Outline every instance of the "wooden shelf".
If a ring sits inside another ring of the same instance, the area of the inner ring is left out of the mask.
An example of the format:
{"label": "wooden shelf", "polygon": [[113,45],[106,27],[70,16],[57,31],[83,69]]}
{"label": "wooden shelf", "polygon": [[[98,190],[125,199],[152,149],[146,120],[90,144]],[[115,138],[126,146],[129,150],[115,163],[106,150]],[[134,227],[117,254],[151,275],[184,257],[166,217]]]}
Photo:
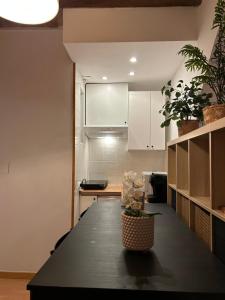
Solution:
{"label": "wooden shelf", "polygon": [[212,210],[212,214],[220,219],[225,222],[225,213],[223,211],[219,210]]}
{"label": "wooden shelf", "polygon": [[211,207],[210,206],[210,198],[205,196],[189,196],[189,199],[204,209],[211,213],[212,211]]}
{"label": "wooden shelf", "polygon": [[201,135],[208,134],[212,132],[214,132],[218,130],[223,129],[225,128],[225,118],[222,118],[218,120],[204,126],[192,131],[192,132],[189,133],[182,136],[167,143],[168,148],[169,147],[174,146],[179,143],[192,139],[196,137],[200,137]]}
{"label": "wooden shelf", "polygon": [[174,190],[176,190],[176,184],[173,184],[169,183],[168,186]]}
{"label": "wooden shelf", "polygon": [[169,184],[169,187],[172,188],[177,191],[177,193],[190,200],[198,205],[204,209],[211,213],[213,213],[213,210],[210,205],[211,201],[210,202],[210,197],[206,196],[190,196],[188,190],[180,189],[176,189],[174,184],[173,186],[175,187],[170,186],[172,185],[170,184]]}
{"label": "wooden shelf", "polygon": [[184,189],[177,189],[177,192],[184,196],[185,197],[189,198],[189,191]]}

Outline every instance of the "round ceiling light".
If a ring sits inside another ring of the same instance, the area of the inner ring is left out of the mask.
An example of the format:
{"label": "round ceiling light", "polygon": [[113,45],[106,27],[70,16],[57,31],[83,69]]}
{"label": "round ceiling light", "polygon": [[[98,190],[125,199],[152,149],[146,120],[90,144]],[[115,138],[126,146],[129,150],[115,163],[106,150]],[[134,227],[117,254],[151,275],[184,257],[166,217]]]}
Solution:
{"label": "round ceiling light", "polygon": [[45,23],[53,19],[57,14],[59,9],[59,5],[58,0],[0,0],[0,17],[17,23],[34,25],[41,24]]}
{"label": "round ceiling light", "polygon": [[137,62],[137,58],[135,57],[131,57],[130,60],[131,63],[136,63]]}

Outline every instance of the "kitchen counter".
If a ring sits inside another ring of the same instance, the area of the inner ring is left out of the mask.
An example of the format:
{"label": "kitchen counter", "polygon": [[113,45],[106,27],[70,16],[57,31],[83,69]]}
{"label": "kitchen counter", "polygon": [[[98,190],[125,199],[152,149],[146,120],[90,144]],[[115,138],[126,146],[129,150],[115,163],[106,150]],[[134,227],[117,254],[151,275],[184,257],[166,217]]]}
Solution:
{"label": "kitchen counter", "polygon": [[105,189],[99,190],[85,190],[81,188],[79,192],[80,195],[83,196],[96,196],[100,197],[109,196],[121,196],[122,194],[122,185],[118,185],[108,184],[108,185]]}

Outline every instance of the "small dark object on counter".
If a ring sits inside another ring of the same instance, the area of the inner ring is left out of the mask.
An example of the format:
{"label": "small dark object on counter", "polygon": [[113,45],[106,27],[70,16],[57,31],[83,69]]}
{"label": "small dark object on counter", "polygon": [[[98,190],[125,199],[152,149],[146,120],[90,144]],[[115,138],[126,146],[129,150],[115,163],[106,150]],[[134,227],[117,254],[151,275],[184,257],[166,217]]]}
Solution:
{"label": "small dark object on counter", "polygon": [[80,187],[84,189],[85,190],[96,190],[105,189],[107,187],[108,183],[108,181],[106,180],[89,180],[83,179],[80,185]]}

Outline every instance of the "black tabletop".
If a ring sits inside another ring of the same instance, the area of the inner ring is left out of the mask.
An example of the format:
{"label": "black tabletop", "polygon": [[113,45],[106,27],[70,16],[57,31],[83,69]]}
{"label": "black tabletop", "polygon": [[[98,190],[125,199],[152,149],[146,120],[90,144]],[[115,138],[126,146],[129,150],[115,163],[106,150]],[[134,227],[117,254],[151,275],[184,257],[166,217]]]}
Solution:
{"label": "black tabletop", "polygon": [[59,295],[63,290],[63,295],[74,295],[81,292],[99,295],[103,293],[107,295],[119,293],[120,295],[132,293],[138,293],[139,296],[149,294],[157,294],[173,295],[173,299],[178,295],[189,298],[194,295],[201,296],[205,299],[210,296],[215,300],[215,296],[225,298],[225,265],[211,253],[207,247],[177,216],[173,209],[164,204],[150,204],[150,211],[159,212],[163,214],[155,217],[155,238],[154,247],[148,252],[144,253],[128,251],[123,248],[121,240],[121,209],[119,201],[104,201],[94,204],[68,236],[63,243],[54,253],[27,286],[31,293],[31,299],[42,299],[45,293]]}

